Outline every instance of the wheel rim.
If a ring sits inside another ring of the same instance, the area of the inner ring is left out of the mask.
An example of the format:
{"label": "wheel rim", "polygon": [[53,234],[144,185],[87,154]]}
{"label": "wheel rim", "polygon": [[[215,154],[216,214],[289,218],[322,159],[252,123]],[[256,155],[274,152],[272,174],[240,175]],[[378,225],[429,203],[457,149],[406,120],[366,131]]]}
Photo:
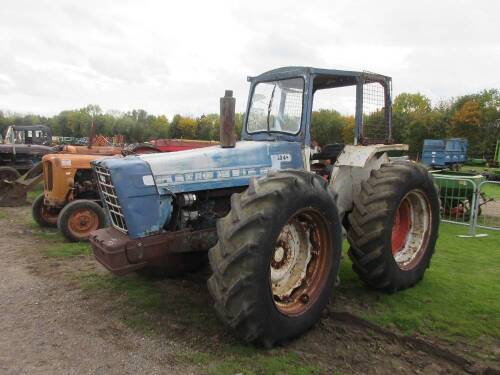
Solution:
{"label": "wheel rim", "polygon": [[412,190],[401,201],[394,215],[391,240],[393,256],[399,268],[406,270],[414,268],[419,262],[426,250],[431,226],[431,220],[430,205],[425,194],[419,190]]}
{"label": "wheel rim", "polygon": [[283,315],[294,316],[302,314],[312,306],[319,296],[328,277],[332,254],[331,249],[331,239],[327,224],[322,214],[311,208],[300,210],[291,217],[282,229],[276,241],[270,260],[270,285],[273,299],[276,307]]}
{"label": "wheel rim", "polygon": [[98,216],[94,211],[87,209],[82,209],[74,212],[70,217],[68,221],[68,228],[71,233],[76,237],[81,238],[86,238],[91,231],[98,229],[99,224],[99,220]]}

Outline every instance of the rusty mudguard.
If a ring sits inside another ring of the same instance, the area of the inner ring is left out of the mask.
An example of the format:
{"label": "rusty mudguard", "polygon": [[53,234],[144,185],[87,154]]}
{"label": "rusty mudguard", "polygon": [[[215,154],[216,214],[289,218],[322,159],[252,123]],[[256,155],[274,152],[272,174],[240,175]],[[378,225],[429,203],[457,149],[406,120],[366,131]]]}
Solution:
{"label": "rusty mudguard", "polygon": [[119,275],[123,275],[144,267],[147,265],[162,264],[162,260],[167,254],[206,251],[216,243],[217,237],[215,229],[205,229],[196,231],[188,230],[182,230],[174,232],[166,232],[150,236],[137,239],[131,239],[125,234],[111,227],[94,231],[90,234],[89,239],[96,259],[110,271],[115,274]]}

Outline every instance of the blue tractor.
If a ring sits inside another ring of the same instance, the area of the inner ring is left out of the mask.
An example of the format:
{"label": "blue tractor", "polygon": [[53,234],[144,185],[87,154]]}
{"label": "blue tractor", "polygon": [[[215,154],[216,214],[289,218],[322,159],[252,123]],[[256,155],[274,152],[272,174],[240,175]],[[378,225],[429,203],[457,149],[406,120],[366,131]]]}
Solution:
{"label": "blue tractor", "polygon": [[[191,271],[203,265],[207,252],[212,274],[207,283],[218,317],[243,340],[269,347],[299,335],[311,327],[317,321],[333,294],[339,268],[344,226],[350,245],[349,253],[354,270],[368,286],[382,291],[393,292],[411,287],[421,280],[433,254],[439,223],[439,202],[432,178],[424,168],[412,162],[390,162],[388,151],[408,149],[407,145],[395,144],[391,141],[391,78],[373,73],[285,66],[250,78],[250,93],[240,142],[234,142],[234,98],[229,90],[221,100],[221,145],[165,154],[152,154],[94,161],[93,167],[111,227],[91,232],[90,239],[96,259],[113,273],[120,275],[130,272],[176,274]],[[335,89],[354,85],[356,93],[354,145],[326,145],[320,153],[311,153],[311,118],[315,92]],[[312,160],[321,160],[321,165],[311,168]]]}

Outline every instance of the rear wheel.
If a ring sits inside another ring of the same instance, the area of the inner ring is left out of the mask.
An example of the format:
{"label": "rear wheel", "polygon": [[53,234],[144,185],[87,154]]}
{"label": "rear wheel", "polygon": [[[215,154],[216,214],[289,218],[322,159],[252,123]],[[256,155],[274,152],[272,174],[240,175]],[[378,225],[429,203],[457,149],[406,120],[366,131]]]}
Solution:
{"label": "rear wheel", "polygon": [[252,182],[247,190],[241,194],[233,194],[231,198],[231,212],[217,222],[218,242],[208,253],[213,274],[208,282],[209,291],[214,299],[216,311],[225,324],[246,341],[259,343],[267,347],[299,335],[316,323],[330,298],[338,270],[341,252],[341,227],[333,193],[329,192],[325,181],[318,176],[303,171],[282,171]]}
{"label": "rear wheel", "polygon": [[438,195],[431,176],[424,168],[412,163],[394,163],[384,165],[378,170],[372,172],[370,178],[362,184],[360,195],[355,199],[353,212],[349,216],[349,224],[348,239],[351,246],[348,254],[353,262],[353,269],[366,284],[374,288],[392,292],[412,287],[422,278],[431,261],[438,233],[440,205]]}
{"label": "rear wheel", "polygon": [[41,194],[33,201],[32,206],[32,216],[35,221],[39,226],[44,227],[57,227],[57,221],[59,213],[59,209],[49,207],[44,204],[44,194]]}
{"label": "rear wheel", "polygon": [[20,177],[20,173],[15,169],[11,167],[6,166],[2,166],[1,168],[0,166],[0,195],[4,194],[12,189],[12,182],[16,180],[16,179]]}
{"label": "rear wheel", "polygon": [[0,182],[2,182],[6,180],[10,182],[14,181],[18,178],[20,177],[20,173],[14,168],[6,166],[1,166],[0,169]]}
{"label": "rear wheel", "polygon": [[61,211],[58,218],[57,225],[58,228],[65,238],[72,242],[87,241],[90,232],[104,227],[106,221],[104,212],[101,206],[93,201],[87,200],[75,200],[64,207]]}

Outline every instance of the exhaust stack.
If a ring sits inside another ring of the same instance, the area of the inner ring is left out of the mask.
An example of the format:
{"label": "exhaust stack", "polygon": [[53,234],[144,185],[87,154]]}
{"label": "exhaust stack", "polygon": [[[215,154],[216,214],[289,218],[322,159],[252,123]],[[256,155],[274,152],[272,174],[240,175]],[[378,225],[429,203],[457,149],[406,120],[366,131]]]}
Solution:
{"label": "exhaust stack", "polygon": [[220,141],[221,147],[226,148],[235,147],[236,140],[235,127],[235,99],[233,96],[233,90],[226,90],[224,97],[220,98]]}

